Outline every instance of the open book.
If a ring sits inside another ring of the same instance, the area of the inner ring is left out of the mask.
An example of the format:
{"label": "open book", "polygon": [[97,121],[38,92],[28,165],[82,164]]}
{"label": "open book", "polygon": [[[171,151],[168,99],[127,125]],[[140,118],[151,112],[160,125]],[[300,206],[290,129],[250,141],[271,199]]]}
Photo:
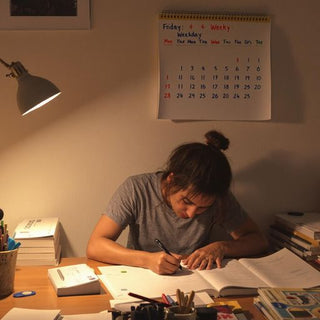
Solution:
{"label": "open book", "polygon": [[308,288],[320,286],[320,273],[306,262],[301,259],[289,250],[285,248],[277,252],[262,258],[248,258],[225,260],[223,268],[220,269],[216,268],[211,270],[193,271],[184,268],[183,270],[171,275],[159,275],[147,269],[135,267],[123,266],[107,266],[99,267],[101,274],[100,279],[112,295],[114,299],[127,299],[128,293],[132,292],[149,297],[161,297],[161,293],[170,294],[175,294],[178,287],[183,292],[198,291],[205,291],[215,297],[220,296],[256,294],[259,287],[301,287]]}

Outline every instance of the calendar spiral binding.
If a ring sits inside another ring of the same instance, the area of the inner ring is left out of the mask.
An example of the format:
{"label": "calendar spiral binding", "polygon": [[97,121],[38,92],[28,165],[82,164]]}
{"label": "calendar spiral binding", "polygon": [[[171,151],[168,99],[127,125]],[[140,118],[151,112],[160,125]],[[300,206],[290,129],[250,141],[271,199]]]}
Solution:
{"label": "calendar spiral binding", "polygon": [[261,15],[253,15],[231,14],[222,14],[204,13],[172,12],[161,12],[160,15],[160,19],[183,20],[209,20],[226,21],[249,22],[270,22],[270,16]]}

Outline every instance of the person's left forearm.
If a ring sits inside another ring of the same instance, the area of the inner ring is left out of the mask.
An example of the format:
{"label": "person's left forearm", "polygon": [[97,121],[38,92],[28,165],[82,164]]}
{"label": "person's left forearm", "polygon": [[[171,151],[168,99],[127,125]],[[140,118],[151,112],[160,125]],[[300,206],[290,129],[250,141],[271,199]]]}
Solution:
{"label": "person's left forearm", "polygon": [[223,256],[236,257],[250,256],[263,253],[268,249],[268,242],[266,238],[261,233],[253,232],[244,235],[237,239],[226,241],[221,241],[215,242],[223,247]]}

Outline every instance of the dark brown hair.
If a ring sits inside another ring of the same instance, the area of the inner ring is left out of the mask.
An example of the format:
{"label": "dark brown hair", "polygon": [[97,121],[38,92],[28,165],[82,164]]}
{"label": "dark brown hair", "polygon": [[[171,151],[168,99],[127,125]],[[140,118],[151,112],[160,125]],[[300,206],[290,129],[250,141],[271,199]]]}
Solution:
{"label": "dark brown hair", "polygon": [[190,188],[190,192],[194,195],[198,195],[215,196],[223,198],[228,192],[232,178],[232,174],[230,164],[222,150],[226,150],[229,145],[229,140],[221,133],[214,130],[205,133],[206,143],[187,143],[179,146],[173,150],[167,162],[163,177],[163,182],[173,172],[173,179],[165,185],[166,193],[170,194]]}

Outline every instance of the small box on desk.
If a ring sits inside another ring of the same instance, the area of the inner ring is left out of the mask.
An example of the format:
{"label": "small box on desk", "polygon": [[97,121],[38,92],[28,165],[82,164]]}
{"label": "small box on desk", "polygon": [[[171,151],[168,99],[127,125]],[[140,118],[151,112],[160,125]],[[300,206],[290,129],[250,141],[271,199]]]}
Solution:
{"label": "small box on desk", "polygon": [[99,294],[101,290],[99,278],[89,266],[85,264],[76,264],[78,265],[64,266],[65,267],[52,268],[48,270],[48,276],[58,296],[78,295],[93,294]]}

